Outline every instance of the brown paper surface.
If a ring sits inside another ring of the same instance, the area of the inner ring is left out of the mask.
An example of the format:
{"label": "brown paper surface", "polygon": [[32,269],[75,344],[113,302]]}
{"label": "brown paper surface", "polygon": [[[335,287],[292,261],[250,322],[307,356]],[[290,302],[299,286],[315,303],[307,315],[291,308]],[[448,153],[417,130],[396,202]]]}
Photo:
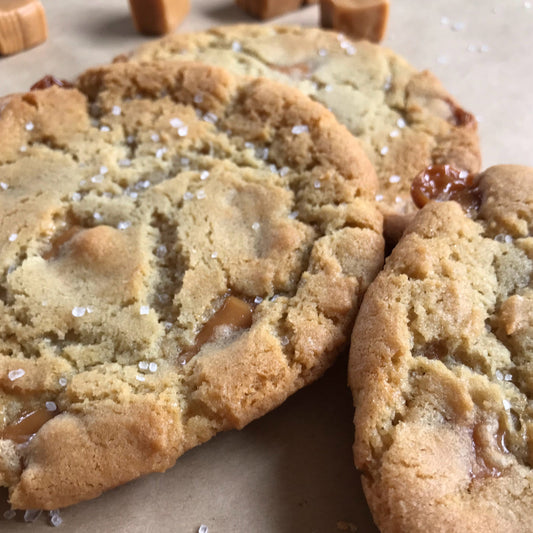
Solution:
{"label": "brown paper surface", "polygon": [[[208,525],[209,533],[244,532],[265,533],[336,532],[356,525],[358,533],[376,532],[362,493],[359,477],[353,466],[351,447],[353,436],[351,397],[346,386],[346,356],[320,381],[295,395],[277,410],[241,430],[223,434],[184,455],[168,473],[150,475],[109,492],[95,500],[62,510],[62,532],[196,532],[201,524]],[[478,116],[484,167],[500,163],[533,164],[533,74],[531,52],[533,45],[533,5],[521,0],[489,0],[482,2],[455,0],[420,2],[393,0],[386,45],[400,53],[419,69],[431,69],[464,107]],[[0,58],[0,94],[26,90],[46,73],[71,80],[88,66],[109,62],[113,57],[149,39],[134,32],[126,0],[43,0],[49,23],[49,39],[44,45],[13,56]],[[193,0],[191,12],[178,31],[191,31],[218,25],[253,21],[229,0]],[[0,531],[10,533],[51,531],[44,513],[33,525],[22,523],[20,513],[15,521],[0,521]],[[273,22],[316,26],[319,17],[316,5],[277,19]],[[0,518],[6,509],[5,492],[0,492]]]}

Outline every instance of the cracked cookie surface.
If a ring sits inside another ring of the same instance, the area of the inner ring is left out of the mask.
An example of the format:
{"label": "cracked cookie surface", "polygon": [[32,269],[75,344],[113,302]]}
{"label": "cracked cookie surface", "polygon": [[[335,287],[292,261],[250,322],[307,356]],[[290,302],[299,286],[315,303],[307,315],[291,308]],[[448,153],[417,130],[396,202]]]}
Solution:
{"label": "cracked cookie surface", "polygon": [[385,231],[389,240],[395,242],[416,209],[410,198],[409,190],[412,179],[429,164],[448,164],[475,173],[480,168],[480,154],[476,120],[457,103],[429,71],[419,72],[392,51],[364,41],[354,42],[336,33],[315,28],[275,27],[260,25],[241,25],[218,28],[195,34],[175,34],[142,46],[128,59],[138,61],[165,59],[199,60],[224,67],[231,71],[255,77],[264,76],[295,86],[331,110],[361,142],[378,175],[379,183],[377,199],[385,218]]}
{"label": "cracked cookie surface", "polygon": [[417,215],[365,296],[353,333],[349,379],[354,395],[356,436],[354,451],[356,465],[363,470],[363,485],[377,524],[382,531],[533,531],[531,508],[533,501],[533,358],[531,350],[533,335],[533,168],[497,165],[482,173],[472,189],[478,197],[469,206],[471,219],[456,202],[429,203]]}
{"label": "cracked cookie surface", "polygon": [[87,71],[78,81],[78,89],[50,88],[0,99],[0,318],[0,485],[8,486],[13,508],[53,509],[84,500],[145,473],[168,469],[180,454],[225,429],[240,428],[280,404],[290,394],[320,376],[346,345],[360,297],[383,263],[382,218],[374,203],[377,177],[356,140],[327,111],[297,91],[269,80],[245,80],[201,63],[151,64],[118,64]]}

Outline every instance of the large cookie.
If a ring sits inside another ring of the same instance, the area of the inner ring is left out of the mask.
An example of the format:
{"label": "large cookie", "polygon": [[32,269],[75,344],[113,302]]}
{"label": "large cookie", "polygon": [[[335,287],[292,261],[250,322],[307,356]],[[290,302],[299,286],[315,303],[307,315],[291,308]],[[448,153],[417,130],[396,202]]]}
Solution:
{"label": "large cookie", "polygon": [[204,64],[167,62],[157,65],[118,64],[91,70],[81,76],[77,89],[54,88],[3,98],[0,107],[0,347],[0,485],[9,486],[12,507],[54,509],[91,497],[144,473],[168,469],[182,452],[212,437],[217,431],[241,427],[283,402],[288,395],[320,376],[346,345],[359,300],[383,261],[382,218],[375,205],[376,176],[357,141],[322,107],[295,90],[268,80],[246,81]]}
{"label": "large cookie", "polygon": [[410,182],[426,166],[432,164],[450,164],[470,172],[477,172],[481,163],[476,120],[458,104],[429,71],[419,72],[392,51],[364,41],[353,42],[339,34],[314,28],[280,27],[241,25],[213,29],[202,33],[174,35],[146,44],[132,54],[131,60],[140,61],[171,58],[192,59],[223,66],[231,71],[256,77],[264,76],[295,86],[330,109],[362,143],[366,153],[375,167],[379,180],[378,202],[385,217],[385,232],[391,241],[396,242],[415,209],[409,194]]}
{"label": "large cookie", "polygon": [[364,298],[352,338],[349,379],[354,393],[356,436],[354,449],[356,465],[363,470],[364,489],[378,526],[383,531],[436,532],[533,531],[533,414],[531,401],[533,392],[533,169],[517,166],[498,166],[486,170],[472,188],[457,192],[467,204],[470,217],[457,202],[430,203],[420,211]]}

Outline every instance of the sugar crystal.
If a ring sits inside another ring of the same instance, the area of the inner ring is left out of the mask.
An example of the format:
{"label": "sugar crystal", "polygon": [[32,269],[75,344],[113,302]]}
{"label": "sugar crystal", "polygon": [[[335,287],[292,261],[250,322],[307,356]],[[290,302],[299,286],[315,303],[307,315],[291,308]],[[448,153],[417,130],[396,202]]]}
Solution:
{"label": "sugar crystal", "polygon": [[150,307],[147,305],[141,305],[140,308],[140,315],[148,315],[150,311]]}
{"label": "sugar crystal", "polygon": [[77,306],[72,309],[72,315],[75,317],[80,317],[84,316],[86,312],[86,308],[84,307],[79,307]]}
{"label": "sugar crystal", "polygon": [[308,133],[309,131],[309,129],[307,125],[294,125],[291,131],[293,133],[291,134],[298,135],[302,133]]}
{"label": "sugar crystal", "polygon": [[41,514],[42,510],[35,510],[29,509],[24,512],[24,521],[27,522],[33,522],[38,519]]}
{"label": "sugar crystal", "polygon": [[13,242],[17,239],[18,235],[17,233],[12,233],[8,238],[9,242]]}
{"label": "sugar crystal", "polygon": [[181,126],[177,131],[179,136],[181,137],[185,137],[188,133],[188,126]]}
{"label": "sugar crystal", "polygon": [[10,509],[6,511],[3,514],[4,519],[8,520],[12,520],[16,516],[16,512],[14,509]]}
{"label": "sugar crystal", "polygon": [[157,363],[153,362],[150,362],[148,367],[149,371],[153,373],[157,371],[158,366]]}
{"label": "sugar crystal", "polygon": [[184,125],[184,124],[179,118],[175,117],[169,120],[170,124],[173,128],[178,128]]}
{"label": "sugar crystal", "polygon": [[34,125],[30,120],[27,124],[26,122],[25,129],[28,131],[32,131],[34,129]]}

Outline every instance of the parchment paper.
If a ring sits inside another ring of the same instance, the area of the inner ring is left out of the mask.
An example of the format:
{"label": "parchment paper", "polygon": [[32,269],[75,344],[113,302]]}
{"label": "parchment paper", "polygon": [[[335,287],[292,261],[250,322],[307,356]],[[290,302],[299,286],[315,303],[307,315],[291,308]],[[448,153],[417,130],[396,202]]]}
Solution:
{"label": "parchment paper", "polygon": [[[196,532],[201,524],[207,525],[210,533],[264,533],[335,532],[356,527],[359,533],[376,533],[350,453],[353,436],[351,397],[346,385],[346,355],[320,381],[293,396],[283,406],[240,431],[225,433],[184,455],[168,473],[150,475],[109,492],[99,498],[61,511],[63,533],[86,532]],[[403,55],[418,68],[430,68],[464,107],[475,114],[480,122],[484,167],[500,163],[533,164],[533,5],[521,0],[435,0],[428,2],[393,0],[386,45]],[[35,49],[0,60],[0,94],[26,90],[45,74],[71,79],[89,66],[109,62],[113,56],[135,47],[148,39],[134,32],[126,0],[43,0],[49,22],[50,40]],[[218,25],[253,21],[229,0],[192,0],[192,11],[178,31],[190,31]],[[32,526],[22,522],[20,515],[14,521],[0,521],[0,530],[10,533],[51,531],[44,514]],[[311,6],[272,22],[317,25],[318,6]],[[0,492],[0,518],[7,506],[4,502],[7,492]]]}

